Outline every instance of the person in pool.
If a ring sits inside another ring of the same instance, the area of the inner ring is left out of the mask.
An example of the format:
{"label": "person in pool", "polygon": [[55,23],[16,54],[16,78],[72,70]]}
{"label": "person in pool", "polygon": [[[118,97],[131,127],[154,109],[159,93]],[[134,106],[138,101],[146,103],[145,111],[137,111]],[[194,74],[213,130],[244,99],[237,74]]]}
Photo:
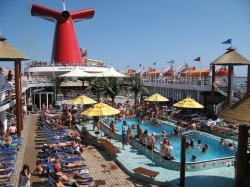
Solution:
{"label": "person in pool", "polygon": [[231,143],[228,144],[228,149],[232,151],[234,150],[233,144]]}
{"label": "person in pool", "polygon": [[225,142],[223,138],[220,140],[220,145],[223,146],[224,146],[226,142]]}
{"label": "person in pool", "polygon": [[202,140],[198,140],[197,148],[198,146],[198,148],[202,148],[203,146],[202,142],[200,141]]}
{"label": "person in pool", "polygon": [[203,146],[202,149],[202,153],[205,153],[207,150],[205,146]]}
{"label": "person in pool", "polygon": [[192,149],[194,147],[194,143],[193,139],[192,139],[189,144],[189,145]]}
{"label": "person in pool", "polygon": [[162,137],[166,137],[167,135],[166,131],[164,129],[162,132]]}
{"label": "person in pool", "polygon": [[192,154],[191,161],[196,161],[196,157],[197,156],[193,155]]}

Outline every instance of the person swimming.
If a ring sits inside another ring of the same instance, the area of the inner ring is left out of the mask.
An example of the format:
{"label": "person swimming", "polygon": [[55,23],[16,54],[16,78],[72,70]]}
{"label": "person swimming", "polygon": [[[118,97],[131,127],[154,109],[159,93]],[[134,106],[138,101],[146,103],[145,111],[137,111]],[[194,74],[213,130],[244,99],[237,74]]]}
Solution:
{"label": "person swimming", "polygon": [[220,145],[223,145],[221,146],[225,145],[225,142],[223,138],[220,140]]}
{"label": "person swimming", "polygon": [[233,144],[231,143],[228,144],[228,149],[232,151],[234,150]]}
{"label": "person swimming", "polygon": [[190,147],[194,147],[194,143],[193,139],[192,139],[189,144]]}
{"label": "person swimming", "polygon": [[192,161],[196,161],[196,156],[194,155],[192,155],[191,159]]}
{"label": "person swimming", "polygon": [[202,153],[205,153],[207,150],[205,146],[203,147],[202,148]]}
{"label": "person swimming", "polygon": [[203,145],[202,144],[201,140],[198,140],[198,145],[197,146],[198,148],[202,148]]}

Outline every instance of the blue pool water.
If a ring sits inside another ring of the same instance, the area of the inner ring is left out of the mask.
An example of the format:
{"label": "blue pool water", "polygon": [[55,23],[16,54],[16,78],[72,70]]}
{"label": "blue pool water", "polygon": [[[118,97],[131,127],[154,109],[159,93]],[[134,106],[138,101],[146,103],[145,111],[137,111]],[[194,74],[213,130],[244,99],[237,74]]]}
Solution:
{"label": "blue pool water", "polygon": [[[173,134],[173,130],[174,128],[175,127],[164,124],[160,124],[154,125],[155,124],[151,121],[146,121],[148,122],[141,123],[140,126],[144,132],[145,129],[146,131],[147,129],[150,135],[154,132],[159,135],[163,133],[161,132],[164,130],[168,133],[166,134],[171,134],[171,131]],[[123,121],[126,121],[128,125],[128,126],[132,127],[132,125],[137,125],[138,123],[138,118],[126,119],[128,118],[123,118],[121,121],[116,123],[115,125],[119,130],[118,134],[119,133],[122,131],[122,127]],[[132,129],[132,134],[136,134],[136,129]]]}
{"label": "blue pool water", "polygon": [[[192,138],[194,142],[194,147],[192,148],[187,148],[186,151],[186,162],[192,162],[191,158],[193,154],[194,155],[196,156],[196,161],[203,161],[207,160],[218,159],[228,157],[235,156],[237,149],[238,148],[234,148],[234,150],[229,150],[227,145],[221,146],[219,143],[220,141],[207,136],[203,135],[199,133],[192,133],[191,135],[187,135],[186,138],[186,142],[190,142]],[[180,161],[181,145],[181,137],[179,136],[173,136],[168,139],[172,142],[173,150],[172,152],[177,161]],[[205,153],[202,153],[200,148],[197,147],[197,141],[200,139],[203,145],[208,144],[209,148],[208,149]],[[160,150],[160,147],[159,142],[164,140],[162,139],[164,138],[157,138],[156,141],[157,150]]]}
{"label": "blue pool water", "polygon": [[[196,156],[196,161],[204,161],[218,159],[222,158],[235,156],[237,150],[236,146],[233,151],[228,149],[227,145],[222,146],[218,143],[221,142],[218,140],[200,133],[196,132],[197,133],[191,133],[188,135],[186,135],[186,141],[189,142],[193,139],[195,147],[186,149],[186,162],[192,162],[191,158],[193,154],[194,155]],[[147,129],[150,136],[154,131],[157,135],[161,135],[163,130],[164,130],[169,134],[173,133],[173,131],[174,127],[166,124],[159,124],[155,125],[150,121],[148,121],[140,124],[141,127],[143,131]],[[176,161],[180,161],[181,145],[181,137],[179,136],[171,136],[167,138],[172,142],[173,150],[172,152],[174,157],[175,157]],[[119,133],[121,133],[122,129],[122,124],[124,120],[127,121],[128,126],[132,126],[133,124],[137,125],[138,123],[138,118],[126,119],[128,118],[123,118],[121,121],[116,123],[115,125],[119,130],[118,134]],[[203,145],[208,144],[209,147],[207,151],[204,153],[201,152],[201,148],[197,148],[197,141],[200,139]],[[163,142],[164,138],[156,138],[156,146],[158,151],[160,151],[160,146],[159,142]],[[132,132],[135,136],[136,132],[136,129],[132,129]],[[185,129],[182,130],[185,132]]]}

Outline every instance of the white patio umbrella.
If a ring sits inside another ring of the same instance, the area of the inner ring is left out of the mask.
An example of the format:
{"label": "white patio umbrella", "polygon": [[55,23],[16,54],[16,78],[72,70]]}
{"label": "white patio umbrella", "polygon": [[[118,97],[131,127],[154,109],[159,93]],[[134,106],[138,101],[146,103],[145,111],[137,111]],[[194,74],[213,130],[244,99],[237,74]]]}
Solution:
{"label": "white patio umbrella", "polygon": [[84,77],[95,77],[95,74],[91,73],[88,73],[83,71],[77,67],[76,66],[73,70],[65,74],[58,76],[61,77],[77,77],[75,78]]}
{"label": "white patio umbrella", "polygon": [[109,69],[105,71],[100,73],[96,73],[95,76],[98,77],[127,77],[127,76],[118,72],[112,67],[110,68]]}

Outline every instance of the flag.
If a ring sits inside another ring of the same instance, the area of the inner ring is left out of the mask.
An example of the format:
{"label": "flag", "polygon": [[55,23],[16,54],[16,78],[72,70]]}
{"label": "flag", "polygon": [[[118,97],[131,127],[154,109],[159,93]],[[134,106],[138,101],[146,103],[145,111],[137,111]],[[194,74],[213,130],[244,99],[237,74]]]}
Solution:
{"label": "flag", "polygon": [[84,63],[87,63],[87,50],[82,48],[80,48],[81,55]]}
{"label": "flag", "polygon": [[221,43],[224,44],[231,44],[232,41],[233,40],[229,39],[223,42]]}
{"label": "flag", "polygon": [[154,62],[153,65],[156,65],[156,62]]}
{"label": "flag", "polygon": [[172,60],[170,61],[165,63],[174,64],[174,60]]}
{"label": "flag", "polygon": [[197,58],[193,60],[195,61],[199,61],[199,63],[201,59],[199,58],[201,57],[197,57]]}
{"label": "flag", "polygon": [[82,57],[86,57],[87,55],[87,50],[83,48],[80,48],[80,50]]}

